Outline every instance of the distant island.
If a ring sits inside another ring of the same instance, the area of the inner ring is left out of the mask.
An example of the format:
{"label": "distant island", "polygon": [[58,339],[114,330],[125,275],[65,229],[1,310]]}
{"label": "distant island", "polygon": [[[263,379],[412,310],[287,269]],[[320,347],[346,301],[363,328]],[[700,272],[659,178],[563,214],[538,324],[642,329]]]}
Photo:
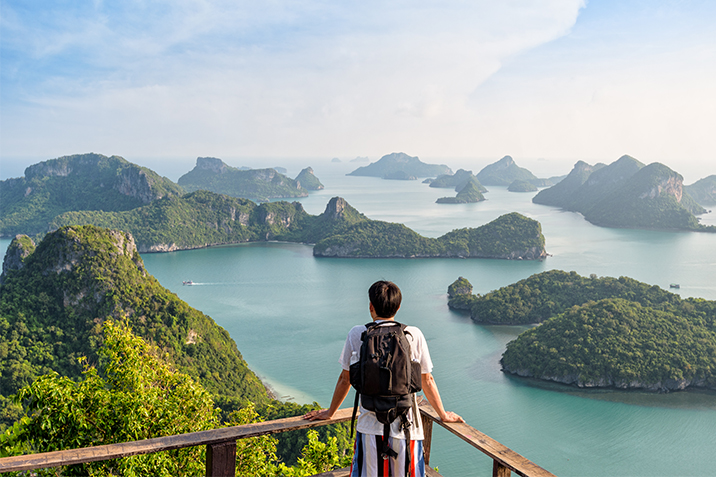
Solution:
{"label": "distant island", "polygon": [[473,182],[478,190],[482,193],[488,192],[488,190],[482,185],[474,174],[468,170],[460,169],[453,174],[442,174],[434,179],[429,179],[423,182],[428,183],[430,188],[453,188],[457,193],[469,182]]}
{"label": "distant island", "polygon": [[474,203],[486,200],[479,188],[479,183],[476,179],[473,181],[471,180],[464,184],[455,197],[445,197],[437,199],[436,203],[445,204]]}
{"label": "distant island", "polygon": [[711,175],[704,178],[689,186],[684,186],[684,190],[699,204],[703,206],[707,206],[716,205],[716,175]]}
{"label": "distant island", "polygon": [[565,179],[552,187],[541,191],[532,199],[534,203],[561,207],[567,210],[579,212],[590,222],[596,225],[611,227],[656,229],[667,230],[688,230],[716,232],[716,227],[712,226],[706,227],[700,224],[694,215],[707,212],[694,201],[684,189],[682,176],[661,163],[653,163],[646,166],[631,156],[626,155],[608,166],[600,164],[593,166],[579,161]]}
{"label": "distant island", "polygon": [[504,371],[512,374],[586,387],[640,388],[655,391],[668,391],[694,387],[716,388],[716,327],[716,301],[691,298],[685,299],[661,289],[626,277],[582,277],[573,272],[553,270],[534,275],[526,279],[482,296],[473,295],[470,282],[461,277],[448,287],[449,305],[452,309],[470,311],[472,319],[479,323],[514,324],[542,323],[524,332],[508,345],[501,361]]}
{"label": "distant island", "polygon": [[107,157],[100,154],[91,153],[59,157],[26,167],[24,177],[0,181],[0,236],[11,237],[19,233],[32,235],[47,232],[47,225],[56,216],[65,212],[78,210],[97,211],[124,211],[148,204],[154,200],[184,194],[183,189],[172,181],[159,175],[150,169],[133,164],[118,156]]}
{"label": "distant island", "polygon": [[[177,183],[188,192],[200,190],[206,190],[239,198],[255,199],[259,201],[266,201],[273,198],[307,197],[309,188],[301,186],[301,182],[290,178],[272,168],[243,170],[228,166],[221,159],[209,157],[199,157],[193,170],[180,177]],[[310,174],[314,178],[306,184],[321,184],[313,174],[312,168],[308,174],[304,168],[303,175]]]}
{"label": "distant island", "polygon": [[365,156],[357,156],[357,157],[351,160],[350,162],[355,163],[365,163],[370,162],[369,157]]}
{"label": "distant island", "polygon": [[498,161],[483,168],[477,175],[477,179],[483,184],[488,186],[492,185],[497,186],[508,186],[516,180],[518,180],[532,183],[536,186],[541,187],[548,185],[552,185],[552,182],[547,179],[540,179],[535,176],[528,170],[517,165],[511,156],[507,155],[502,158]]}
{"label": "distant island", "polygon": [[275,240],[315,244],[313,252],[315,256],[368,258],[386,257],[403,258],[439,257],[469,258],[543,259],[546,255],[540,223],[516,213],[507,214],[477,229],[466,228],[452,231],[437,239],[423,237],[401,224],[370,220],[349,205],[344,199],[337,197],[330,200],[323,214],[316,216],[306,213],[300,203],[277,202],[258,204],[246,199],[239,199],[204,191],[198,191],[182,197],[170,197],[140,208],[123,212],[69,212],[58,217],[51,223],[52,228],[89,224],[128,231],[133,234],[140,252],[158,252],[198,248],[221,244]]}
{"label": "distant island", "polygon": [[324,189],[324,185],[320,181],[315,175],[313,169],[310,167],[306,167],[308,168],[303,169],[295,179],[299,187],[308,190],[320,190]]}
{"label": "distant island", "polygon": [[368,165],[360,167],[347,175],[352,176],[367,176],[385,178],[400,172],[412,177],[435,177],[442,174],[452,174],[451,169],[445,165],[435,165],[423,163],[418,157],[413,157],[401,152],[386,155],[376,162]]}

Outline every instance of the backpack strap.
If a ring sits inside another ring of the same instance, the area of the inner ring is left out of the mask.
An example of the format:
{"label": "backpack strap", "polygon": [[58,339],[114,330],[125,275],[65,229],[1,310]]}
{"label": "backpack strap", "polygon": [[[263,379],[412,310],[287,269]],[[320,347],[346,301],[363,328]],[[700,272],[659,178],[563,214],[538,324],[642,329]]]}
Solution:
{"label": "backpack strap", "polygon": [[[403,413],[405,414],[401,414],[401,426],[404,432],[406,445],[405,468],[405,475],[408,476],[410,475],[411,460],[412,456],[411,449],[411,440],[410,429],[411,425],[407,417],[407,413]],[[412,417],[415,419],[415,416]]]}
{"label": "backpack strap", "polygon": [[351,427],[350,434],[351,440],[353,437],[354,427],[355,423],[358,406],[359,400],[359,394],[356,390],[355,395],[354,406],[353,408],[351,422]]}

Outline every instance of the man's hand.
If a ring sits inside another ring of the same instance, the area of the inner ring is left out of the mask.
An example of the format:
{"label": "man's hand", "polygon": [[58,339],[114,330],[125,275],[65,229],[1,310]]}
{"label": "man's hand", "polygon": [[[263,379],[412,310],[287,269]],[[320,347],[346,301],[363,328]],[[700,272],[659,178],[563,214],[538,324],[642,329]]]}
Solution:
{"label": "man's hand", "polygon": [[330,420],[334,415],[330,413],[328,409],[322,409],[318,410],[314,410],[310,411],[302,417],[310,421],[323,420]]}
{"label": "man's hand", "polygon": [[443,422],[460,422],[464,423],[465,422],[463,418],[457,414],[453,412],[449,411],[445,411],[445,416],[441,418],[442,423]]}

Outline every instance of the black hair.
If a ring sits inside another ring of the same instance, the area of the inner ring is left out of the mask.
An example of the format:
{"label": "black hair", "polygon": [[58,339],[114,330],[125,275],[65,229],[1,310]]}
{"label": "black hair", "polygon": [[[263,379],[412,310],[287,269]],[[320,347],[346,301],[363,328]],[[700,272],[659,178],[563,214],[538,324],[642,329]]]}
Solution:
{"label": "black hair", "polygon": [[397,312],[400,306],[402,299],[402,295],[398,286],[392,282],[382,280],[374,283],[370,288],[368,293],[370,301],[374,309],[377,316],[381,318],[392,318]]}

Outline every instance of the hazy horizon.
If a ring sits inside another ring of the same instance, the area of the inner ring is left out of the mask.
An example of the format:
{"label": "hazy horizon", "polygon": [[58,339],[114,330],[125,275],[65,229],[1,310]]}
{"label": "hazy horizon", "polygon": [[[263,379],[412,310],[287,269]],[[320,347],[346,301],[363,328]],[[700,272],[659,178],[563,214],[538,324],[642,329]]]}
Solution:
{"label": "hazy horizon", "polygon": [[527,2],[436,2],[333,4],[310,0],[264,4],[210,0],[104,2],[28,4],[18,0],[3,0],[0,24],[0,178],[19,177],[27,165],[61,156],[90,152],[118,156],[164,173],[194,162],[197,156],[217,156],[231,165],[276,166],[276,158],[309,158],[308,162],[368,155],[373,162],[389,152],[402,151],[427,161],[476,170],[509,154],[523,167],[542,157],[551,174],[566,174],[577,161],[610,163],[627,153],[644,163],[661,162],[683,175],[687,184],[716,172],[714,165],[716,110],[716,3],[705,1],[625,1],[542,0]]}

